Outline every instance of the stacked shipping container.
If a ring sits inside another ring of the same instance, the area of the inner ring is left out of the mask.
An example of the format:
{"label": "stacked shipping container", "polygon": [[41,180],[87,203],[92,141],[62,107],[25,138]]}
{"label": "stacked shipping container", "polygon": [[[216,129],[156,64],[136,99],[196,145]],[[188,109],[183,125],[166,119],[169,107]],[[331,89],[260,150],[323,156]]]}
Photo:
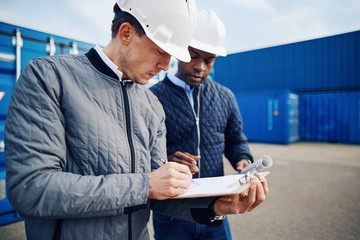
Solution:
{"label": "stacked shipping container", "polygon": [[[231,54],[224,58],[218,58],[215,63],[215,80],[228,87],[238,96],[242,96],[240,105],[240,109],[244,119],[255,119],[261,110],[265,116],[267,109],[254,108],[250,111],[246,110],[246,103],[253,105],[257,102],[262,103],[269,101],[271,97],[267,99],[253,97],[260,94],[265,90],[270,91],[274,94],[280,94],[284,91],[289,90],[298,95],[300,108],[298,116],[300,136],[300,140],[315,141],[331,141],[345,143],[359,143],[360,122],[355,116],[359,116],[360,110],[356,105],[356,100],[353,91],[360,90],[360,31],[348,33],[301,42],[233,54]],[[270,139],[267,131],[259,132],[254,136],[251,128],[258,127],[252,125],[252,120],[245,124],[245,134],[250,133],[249,140],[261,142],[279,142],[278,136]],[[331,102],[332,107],[327,106],[326,115],[324,111],[324,105],[320,99],[326,99]],[[295,137],[284,135],[284,139],[280,142],[291,143]],[[328,129],[326,134],[319,134],[320,129]],[[335,137],[328,137],[336,135],[335,130],[343,135]],[[328,118],[327,123],[321,120],[324,117]],[[330,128],[326,126],[329,122],[334,126]],[[355,101],[348,106],[343,106],[351,101]],[[264,125],[270,124],[264,120]],[[282,117],[288,118],[287,114]],[[285,128],[290,127],[285,124]]]}
{"label": "stacked shipping container", "polygon": [[347,92],[306,93],[300,94],[301,103],[300,134],[302,140],[311,141],[318,141],[335,142],[360,144],[360,91],[345,91]]}
{"label": "stacked shipping container", "polygon": [[22,219],[15,212],[9,202],[6,195],[5,169],[4,160],[4,153],[5,149],[4,138],[4,129],[10,97],[17,79],[24,67],[31,59],[47,55],[64,54],[74,54],[86,52],[94,45],[88,43],[77,41],[70,39],[24,28],[1,22],[0,23],[0,225],[11,223]]}
{"label": "stacked shipping container", "polygon": [[238,102],[239,107],[241,110],[246,135],[250,140],[255,141],[275,143],[286,144],[299,140],[299,99],[297,95],[289,91],[258,91],[254,92],[249,92],[237,93],[235,96]]}
{"label": "stacked shipping container", "polygon": [[360,31],[349,33],[307,41],[289,44],[233,54],[231,54],[224,58],[217,58],[215,64],[215,80],[220,82],[234,91],[263,90],[278,90],[289,89],[297,92],[312,91],[345,90],[360,89]]}

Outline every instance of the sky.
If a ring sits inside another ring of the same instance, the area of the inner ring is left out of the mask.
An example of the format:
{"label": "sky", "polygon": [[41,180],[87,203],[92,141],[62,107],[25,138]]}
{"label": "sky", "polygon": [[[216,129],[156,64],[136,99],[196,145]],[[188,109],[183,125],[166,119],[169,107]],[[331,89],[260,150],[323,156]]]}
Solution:
{"label": "sky", "polygon": [[[210,9],[214,11],[224,23],[227,32],[226,47],[228,53],[234,53],[307,40],[360,30],[360,0],[354,0],[237,0],[196,0],[197,10]],[[0,21],[77,40],[105,46],[110,40],[110,28],[113,15],[112,8],[116,0],[60,0],[56,1],[46,0],[0,0]]]}

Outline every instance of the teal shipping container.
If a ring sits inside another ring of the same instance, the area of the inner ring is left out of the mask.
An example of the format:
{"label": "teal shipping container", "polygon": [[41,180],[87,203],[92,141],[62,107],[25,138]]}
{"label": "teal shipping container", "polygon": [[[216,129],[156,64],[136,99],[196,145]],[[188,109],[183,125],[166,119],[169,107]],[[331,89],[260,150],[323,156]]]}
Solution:
{"label": "teal shipping container", "polygon": [[278,143],[281,144],[289,144],[299,140],[299,98],[297,94],[287,90],[280,90],[276,91],[263,91],[241,92],[234,93],[236,98],[242,115],[244,126],[244,131],[250,142]]}
{"label": "teal shipping container", "polygon": [[341,143],[360,144],[360,91],[347,91],[345,92],[326,92],[304,93],[300,94],[300,126],[300,136],[302,140],[308,141],[331,142]]}
{"label": "teal shipping container", "polygon": [[7,113],[12,91],[19,76],[22,70],[31,59],[47,55],[68,54],[75,54],[87,52],[94,44],[87,43],[51,34],[0,22],[0,226],[23,219],[18,216],[10,204],[6,195],[5,170],[5,161],[4,152],[6,147],[4,141],[4,129]]}

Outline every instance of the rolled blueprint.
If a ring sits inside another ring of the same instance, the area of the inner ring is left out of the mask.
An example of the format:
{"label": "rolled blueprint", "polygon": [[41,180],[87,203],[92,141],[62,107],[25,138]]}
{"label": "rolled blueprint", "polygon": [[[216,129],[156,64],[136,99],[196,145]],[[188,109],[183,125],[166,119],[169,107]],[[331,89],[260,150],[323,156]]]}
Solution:
{"label": "rolled blueprint", "polygon": [[248,166],[239,173],[240,174],[245,174],[249,171],[255,168],[257,172],[261,172],[268,168],[272,166],[273,162],[272,158],[270,156],[264,155],[261,158],[254,162],[250,165]]}

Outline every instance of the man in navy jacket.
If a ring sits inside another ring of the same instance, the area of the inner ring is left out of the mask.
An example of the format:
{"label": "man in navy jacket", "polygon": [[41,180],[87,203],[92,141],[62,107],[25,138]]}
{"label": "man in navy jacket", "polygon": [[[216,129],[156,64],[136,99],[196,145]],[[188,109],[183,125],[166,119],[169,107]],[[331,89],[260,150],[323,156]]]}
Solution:
{"label": "man in navy jacket", "polygon": [[[187,165],[194,176],[192,177],[206,177],[223,176],[223,155],[225,155],[235,169],[240,171],[251,163],[253,159],[249,149],[247,139],[243,132],[242,118],[234,95],[229,89],[211,80],[208,76],[214,64],[216,55],[226,56],[225,43],[225,29],[223,24],[213,11],[204,10],[197,13],[197,19],[195,31],[189,50],[191,57],[191,62],[187,63],[179,61],[177,73],[168,73],[165,79],[149,89],[160,99],[166,113],[167,141],[167,151],[169,160]],[[153,213],[153,220],[156,239],[231,239],[231,234],[229,224],[226,218],[221,226],[217,228],[196,223],[192,223],[157,213]]]}

